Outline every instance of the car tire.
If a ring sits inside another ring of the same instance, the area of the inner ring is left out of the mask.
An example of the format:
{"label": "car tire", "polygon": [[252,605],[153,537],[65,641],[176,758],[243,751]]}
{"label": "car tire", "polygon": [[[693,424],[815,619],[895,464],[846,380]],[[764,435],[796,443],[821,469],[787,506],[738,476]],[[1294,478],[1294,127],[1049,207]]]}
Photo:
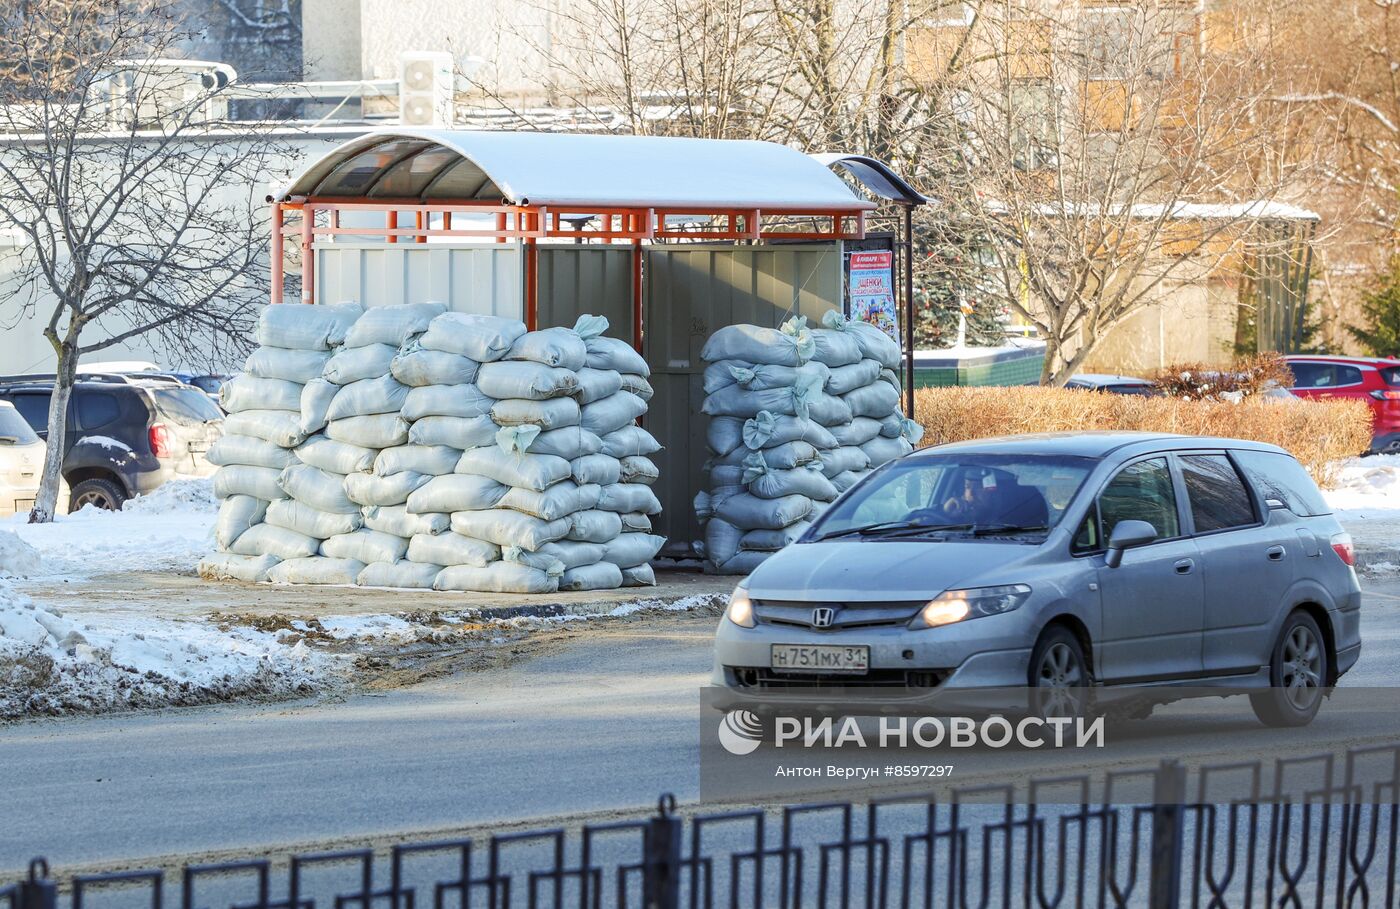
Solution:
{"label": "car tire", "polygon": [[1091,679],[1083,648],[1077,636],[1064,626],[1056,625],[1043,632],[1032,651],[1028,680],[1031,696],[1031,712],[1040,717],[1064,716],[1075,717],[1088,714]]}
{"label": "car tire", "polygon": [[1287,619],[1272,652],[1269,669],[1269,689],[1250,694],[1251,705],[1258,719],[1268,727],[1301,727],[1309,724],[1320,708],[1324,695],[1329,669],[1325,640],[1316,621],[1305,612],[1295,611]]}
{"label": "car tire", "polygon": [[89,504],[105,510],[119,511],[128,497],[116,482],[104,479],[93,478],[82,481],[72,486],[70,493],[69,512],[75,512]]}

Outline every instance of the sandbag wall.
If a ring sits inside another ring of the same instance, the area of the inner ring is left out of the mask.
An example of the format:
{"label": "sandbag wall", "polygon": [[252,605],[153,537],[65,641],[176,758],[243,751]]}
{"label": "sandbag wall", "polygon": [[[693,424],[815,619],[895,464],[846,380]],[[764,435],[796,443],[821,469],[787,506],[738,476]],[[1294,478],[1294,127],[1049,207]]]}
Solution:
{"label": "sandbag wall", "polygon": [[850,321],[835,311],[825,314],[822,328],[810,328],[803,317],[795,317],[777,329],[735,324],[717,330],[703,347],[705,412],[711,417],[706,436],[711,458],[707,463],[709,489],[696,497],[695,508],[704,526],[706,570],[715,573],[746,574],[776,551],[797,540],[832,501],[876,467],[911,451],[923,432],[900,411],[899,347],[887,334],[869,323]]}
{"label": "sandbag wall", "polygon": [[[440,302],[384,307],[278,305],[265,309],[246,372],[225,385],[226,435],[211,449],[216,492],[222,500],[214,553],[201,564],[201,575],[262,581],[532,593],[654,584],[650,561],[665,540],[648,532],[660,505],[650,488],[658,472],[647,456],[661,447],[636,423],[651,396],[646,362],[624,342],[603,336],[608,321],[585,315],[574,328],[529,332],[515,319],[447,312]],[[295,352],[284,345],[334,316],[336,329],[314,334]],[[268,386],[268,363],[287,386]],[[289,379],[293,355],[300,369]],[[276,411],[264,406],[275,392]]]}

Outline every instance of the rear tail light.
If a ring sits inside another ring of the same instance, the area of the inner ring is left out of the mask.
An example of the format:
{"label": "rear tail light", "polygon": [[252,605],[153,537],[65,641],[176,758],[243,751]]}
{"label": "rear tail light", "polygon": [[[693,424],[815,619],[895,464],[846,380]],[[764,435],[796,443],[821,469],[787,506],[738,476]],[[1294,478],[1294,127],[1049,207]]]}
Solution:
{"label": "rear tail light", "polygon": [[1331,547],[1338,556],[1346,565],[1355,567],[1355,556],[1352,538],[1348,533],[1340,533],[1331,537]]}
{"label": "rear tail light", "polygon": [[168,429],[164,423],[153,423],[148,431],[150,447],[154,457],[161,458],[167,458],[172,456],[171,437]]}
{"label": "rear tail light", "polygon": [[1368,392],[1373,399],[1380,400],[1400,401],[1400,389],[1379,389]]}

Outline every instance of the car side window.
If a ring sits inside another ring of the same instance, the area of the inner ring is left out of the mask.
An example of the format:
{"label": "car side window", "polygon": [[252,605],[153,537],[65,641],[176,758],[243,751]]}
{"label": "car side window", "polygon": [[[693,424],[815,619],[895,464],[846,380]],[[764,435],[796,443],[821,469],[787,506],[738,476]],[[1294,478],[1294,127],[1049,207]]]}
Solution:
{"label": "car side window", "polygon": [[106,426],[116,420],[120,414],[119,402],[112,394],[99,392],[86,392],[76,396],[76,415],[79,426],[86,431]]}
{"label": "car side window", "polygon": [[1097,503],[1090,507],[1084,519],[1076,532],[1071,545],[1071,551],[1075,553],[1085,553],[1099,551],[1102,547],[1099,532],[1099,519]]}
{"label": "car side window", "polygon": [[1351,366],[1339,365],[1336,369],[1336,385],[1341,386],[1360,384],[1362,381],[1362,375],[1360,369]]}
{"label": "car side window", "polygon": [[1189,504],[1196,533],[1206,533],[1255,524],[1257,520],[1247,488],[1229,458],[1221,454],[1181,455],[1180,460]]}
{"label": "car side window", "polygon": [[1125,467],[1108,483],[1100,494],[1098,502],[1103,538],[1109,540],[1118,522],[1125,520],[1143,520],[1155,527],[1159,539],[1170,539],[1180,535],[1176,497],[1171,475],[1166,457],[1160,457],[1136,462]]}
{"label": "car side window", "polygon": [[50,404],[50,395],[46,393],[22,393],[13,395],[12,402],[21,415],[37,433],[46,433],[48,428],[48,412]]}

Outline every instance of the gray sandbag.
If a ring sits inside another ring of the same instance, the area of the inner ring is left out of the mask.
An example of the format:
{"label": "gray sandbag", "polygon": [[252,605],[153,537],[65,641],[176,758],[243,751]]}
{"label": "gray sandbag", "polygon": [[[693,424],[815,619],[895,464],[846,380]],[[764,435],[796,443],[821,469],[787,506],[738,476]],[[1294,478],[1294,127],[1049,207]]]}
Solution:
{"label": "gray sandbag", "polygon": [[819,383],[814,381],[808,384],[750,391],[737,385],[726,386],[706,396],[701,409],[703,413],[712,416],[733,416],[747,418],[755,417],[759,412],[804,417],[809,417],[811,403],[822,396]]}
{"label": "gray sandbag", "polygon": [[570,396],[576,392],[578,383],[577,374],[570,370],[548,366],[530,361],[502,361],[491,363],[483,363],[477,372],[476,384],[484,394],[497,399],[514,399],[543,400]]}
{"label": "gray sandbag", "polygon": [[423,302],[367,308],[346,333],[344,343],[346,347],[358,347],[376,343],[390,344],[396,347],[403,345],[408,339],[425,331],[433,319],[447,311],[447,304],[440,302]]}
{"label": "gray sandbag", "polygon": [[583,406],[581,413],[580,424],[586,429],[600,436],[610,433],[632,424],[637,418],[647,414],[648,403],[630,392],[620,391],[608,397]]}
{"label": "gray sandbag", "polygon": [[215,474],[212,483],[213,494],[216,498],[225,499],[234,496],[246,496],[267,501],[286,498],[287,494],[279,485],[280,471],[272,468],[256,467],[241,465],[232,465],[219,468]]}
{"label": "gray sandbag", "polygon": [[436,578],[444,566],[405,560],[392,562],[375,562],[367,564],[357,577],[355,583],[359,586],[416,589],[431,589]]}
{"label": "gray sandbag", "polygon": [[342,344],[350,328],[363,313],[363,307],[354,301],[328,305],[308,305],[300,303],[285,303],[266,306],[260,314],[254,340],[260,345],[303,350],[326,350]]}
{"label": "gray sandbag", "polygon": [[621,518],[617,513],[593,509],[573,513],[566,519],[569,527],[566,537],[569,541],[606,544],[622,532]]}
{"label": "gray sandbag", "polygon": [[376,459],[376,450],[331,439],[319,434],[310,437],[293,451],[300,462],[330,473],[345,475],[371,471]]}
{"label": "gray sandbag", "polygon": [[393,562],[404,557],[408,546],[408,540],[391,534],[363,528],[352,532],[333,536],[323,541],[320,546],[321,554],[330,558],[353,559],[364,563],[381,562]]}
{"label": "gray sandbag", "polygon": [[406,420],[413,421],[431,416],[473,417],[488,414],[495,400],[481,392],[475,384],[417,386],[411,389],[405,399],[401,413]]}
{"label": "gray sandbag", "polygon": [[743,530],[762,529],[780,529],[806,519],[812,511],[813,503],[809,497],[798,495],[790,495],[779,498],[767,499],[745,493],[728,497],[715,506],[715,514],[721,519]]}
{"label": "gray sandbag", "polygon": [[[530,427],[521,426],[504,428],[497,436],[497,445],[508,452],[525,451],[537,454],[553,454],[570,460],[600,452],[603,444],[599,436],[579,426],[568,426],[532,434],[520,432]],[[505,438],[510,433],[511,438]]]}
{"label": "gray sandbag", "polygon": [[848,405],[853,417],[864,416],[879,420],[897,411],[900,404],[899,390],[885,382],[877,381],[843,395],[840,399]]}
{"label": "gray sandbag", "polygon": [[484,476],[463,474],[450,474],[432,477],[424,484],[409,495],[406,504],[407,511],[416,514],[446,513],[481,510],[496,507],[510,487]]}
{"label": "gray sandbag", "polygon": [[656,514],[663,510],[655,494],[649,486],[643,484],[617,483],[602,488],[597,503],[598,509],[620,513],[641,512],[648,514]]}
{"label": "gray sandbag", "polygon": [[778,389],[817,383],[826,384],[831,371],[824,364],[812,362],[795,367],[753,363],[735,360],[722,360],[706,366],[703,376],[703,390],[708,395],[733,385],[751,391]]}
{"label": "gray sandbag", "polygon": [[709,419],[706,429],[706,444],[709,451],[718,456],[726,456],[735,451],[746,447],[744,443],[743,430],[746,421],[742,418],[736,417],[719,416]]}
{"label": "gray sandbag", "polygon": [[830,478],[833,486],[840,492],[844,492],[853,486],[870,473],[870,470],[848,470],[839,473]]}
{"label": "gray sandbag", "polygon": [[359,514],[360,507],[347,497],[344,488],[344,477],[326,472],[305,464],[296,464],[284,469],[279,478],[279,484],[287,495],[321,511],[345,514]]}
{"label": "gray sandbag", "polygon": [[516,562],[500,561],[481,568],[466,565],[448,566],[435,578],[434,589],[442,591],[466,591],[533,594],[557,592],[558,586],[558,576]]}
{"label": "gray sandbag", "polygon": [[293,462],[294,456],[291,451],[260,438],[250,436],[226,434],[217,439],[207,452],[206,457],[209,462],[217,466],[242,465],[275,469],[279,470]]}
{"label": "gray sandbag", "polygon": [[583,338],[571,328],[556,327],[528,332],[516,339],[502,360],[530,361],[574,371],[584,368],[587,357],[587,349]]}
{"label": "gray sandbag", "polygon": [[396,413],[357,416],[329,421],[324,433],[331,439],[367,448],[378,449],[390,448],[405,444],[409,441],[409,425]]}
{"label": "gray sandbag", "polygon": [[821,321],[823,326],[828,329],[845,332],[855,339],[861,351],[862,357],[875,360],[886,368],[896,368],[900,364],[901,352],[898,343],[879,327],[860,320],[847,320],[840,312],[833,310],[824,314]]}
{"label": "gray sandbag", "polygon": [[641,456],[629,456],[620,460],[619,480],[624,483],[638,483],[650,485],[656,482],[659,478],[659,468],[648,458]]}
{"label": "gray sandbag", "polygon": [[722,565],[732,559],[739,549],[739,543],[745,532],[722,518],[712,517],[706,523],[704,528],[705,540],[705,556],[708,561],[717,565]]}
{"label": "gray sandbag", "polygon": [[299,428],[303,433],[308,435],[319,432],[326,427],[328,420],[328,412],[340,389],[339,386],[323,378],[310,380],[303,388],[299,399],[298,410],[300,415]]}
{"label": "gray sandbag", "polygon": [[769,467],[780,469],[790,469],[819,461],[819,453],[811,443],[799,439],[770,447],[754,450],[742,445],[725,455],[714,459],[714,465],[723,466],[742,467],[756,457]]}
{"label": "gray sandbag", "polygon": [[[563,565],[566,570],[597,563],[603,559],[606,550],[604,544],[575,541],[571,541],[567,539],[544,544],[534,554],[540,557],[556,559]],[[513,561],[518,561],[524,558],[525,551],[514,547],[502,551],[502,558]]]}
{"label": "gray sandbag", "polygon": [[566,479],[538,492],[522,488],[512,488],[499,500],[499,507],[515,510],[548,521],[557,520],[578,511],[594,508],[598,506],[603,487],[591,484],[580,486],[571,480]]}
{"label": "gray sandbag", "polygon": [[861,387],[875,383],[880,375],[881,365],[878,361],[871,359],[863,359],[855,363],[829,369],[829,374],[824,387],[829,394],[842,395]]}
{"label": "gray sandbag", "polygon": [[387,476],[404,471],[411,471],[435,477],[452,473],[461,455],[461,450],[446,445],[420,445],[410,444],[381,450],[373,462],[373,472],[379,476]]}
{"label": "gray sandbag", "polygon": [[611,369],[623,374],[630,374],[645,377],[650,375],[649,367],[642,355],[633,347],[621,339],[602,336],[585,339],[587,354],[585,365],[593,369]]}
{"label": "gray sandbag", "polygon": [[361,380],[342,386],[331,403],[326,416],[331,420],[342,419],[347,417],[376,414],[399,413],[410,388],[390,375]]}
{"label": "gray sandbag", "polygon": [[621,380],[621,389],[636,395],[644,401],[650,401],[654,395],[654,389],[644,376],[628,373],[619,373]]}
{"label": "gray sandbag", "polygon": [[586,405],[613,395],[622,389],[622,375],[614,370],[599,370],[586,367],[577,371],[578,388],[576,397],[581,405]]}
{"label": "gray sandbag", "polygon": [[623,583],[622,570],[615,564],[604,560],[593,564],[565,570],[560,577],[558,589],[562,591],[582,591],[620,588]]}
{"label": "gray sandbag", "polygon": [[363,347],[345,348],[335,353],[328,361],[323,372],[323,378],[338,385],[346,385],[356,381],[390,374],[392,361],[398,352],[397,347],[385,344],[372,344]]}
{"label": "gray sandbag", "polygon": [[903,388],[899,375],[893,369],[883,368],[880,374],[880,381],[885,382],[895,389],[898,393],[902,394]]}
{"label": "gray sandbag", "polygon": [[394,378],[405,385],[415,387],[427,387],[441,385],[463,385],[475,382],[478,369],[478,362],[456,353],[426,349],[414,343],[393,358],[390,371]]}
{"label": "gray sandbag", "polygon": [[863,470],[871,466],[869,456],[860,446],[841,446],[821,451],[819,455],[824,475],[830,478],[847,471],[857,470]]}
{"label": "gray sandbag", "polygon": [[286,560],[280,563],[268,572],[268,581],[277,584],[354,585],[365,564],[355,560],[316,556]]}
{"label": "gray sandbag", "polygon": [[520,512],[507,509],[490,509],[488,510],[454,512],[451,519],[452,529],[462,535],[504,546],[517,546],[528,551],[537,551],[543,544],[566,538],[571,526],[569,518],[547,521]]}
{"label": "gray sandbag", "polygon": [[603,443],[602,453],[617,458],[633,456],[648,456],[661,450],[662,446],[648,431],[639,426],[632,425],[621,428],[602,437]]}
{"label": "gray sandbag", "polygon": [[491,417],[498,425],[507,426],[527,424],[537,426],[546,431],[580,424],[580,407],[572,398],[564,397],[545,400],[515,399],[498,400],[491,409]]}
{"label": "gray sandbag", "polygon": [[268,507],[267,501],[244,495],[234,495],[224,499],[220,505],[215,525],[215,541],[218,549],[227,550],[244,531],[262,522]]}
{"label": "gray sandbag", "polygon": [[621,462],[618,458],[599,453],[576,458],[570,461],[574,481],[580,484],[591,484],[607,485],[621,481]]}
{"label": "gray sandbag", "polygon": [[913,446],[904,438],[887,439],[881,436],[860,446],[861,450],[868,456],[870,468],[878,467],[890,461],[908,454],[913,451]]}
{"label": "gray sandbag", "polygon": [[259,583],[267,580],[268,572],[282,560],[272,555],[247,556],[226,552],[217,552],[206,555],[198,564],[197,571],[200,578],[207,581],[236,580],[252,583]]}
{"label": "gray sandbag", "polygon": [[882,434],[882,421],[862,416],[857,416],[847,423],[842,425],[829,427],[833,436],[841,446],[859,446]]}
{"label": "gray sandbag", "polygon": [[632,567],[650,562],[665,543],[665,537],[646,533],[621,533],[605,545],[604,561],[616,565],[620,568]]}
{"label": "gray sandbag", "polygon": [[253,377],[242,373],[223,383],[219,390],[220,403],[224,410],[230,413],[249,410],[297,410],[302,387],[297,383],[281,379]]}
{"label": "gray sandbag", "polygon": [[772,556],[772,552],[741,550],[722,562],[711,562],[707,561],[705,569],[707,573],[734,575],[748,575],[758,568],[765,560]]}
{"label": "gray sandbag", "polygon": [[703,525],[713,515],[713,509],[711,503],[711,494],[705,490],[701,490],[693,497],[692,506],[697,520]]}
{"label": "gray sandbag", "polygon": [[285,528],[270,524],[264,523],[250,528],[239,536],[228,551],[245,556],[272,555],[284,560],[311,556],[317,553],[320,541],[313,537]]}
{"label": "gray sandbag", "polygon": [[387,476],[359,473],[347,476],[344,481],[345,494],[351,501],[363,506],[388,506],[404,504],[412,493],[433,478],[426,475],[411,471],[401,471]]}
{"label": "gray sandbag", "polygon": [[472,417],[432,416],[413,421],[408,430],[407,441],[415,445],[442,446],[463,450],[495,445],[495,436],[499,427],[488,414]]}
{"label": "gray sandbag", "polygon": [[409,540],[408,557],[411,561],[447,566],[464,565],[483,567],[501,558],[501,548],[495,544],[472,538],[453,532],[430,535],[421,534],[415,535]]}
{"label": "gray sandbag", "polygon": [[830,431],[813,420],[787,415],[776,415],[765,410],[742,422],[742,444],[751,449],[763,449],[798,440],[806,441],[819,450],[835,447],[836,442]]}
{"label": "gray sandbag", "polygon": [[811,521],[803,521],[778,530],[764,529],[751,530],[743,534],[739,542],[739,548],[754,551],[778,551],[796,542],[811,526]]}
{"label": "gray sandbag", "polygon": [[543,455],[530,453],[516,454],[507,453],[494,445],[488,448],[478,448],[465,451],[456,468],[457,473],[488,477],[508,486],[519,487],[539,492],[556,483],[572,477],[572,467],[569,461],[554,455]]}
{"label": "gray sandbag", "polygon": [[820,463],[808,466],[785,470],[770,468],[760,460],[757,464],[745,467],[743,475],[744,482],[751,494],[761,498],[776,499],[791,495],[797,495],[820,501],[831,501],[838,495],[838,491],[824,474]]}
{"label": "gray sandbag", "polygon": [[296,350],[273,347],[261,347],[250,354],[245,362],[243,372],[249,376],[260,378],[279,379],[302,384],[322,375],[326,363],[331,355],[327,350]]}
{"label": "gray sandbag", "polygon": [[293,448],[302,442],[306,434],[300,428],[300,417],[298,411],[262,410],[248,410],[228,415],[223,422],[223,430],[226,435],[241,435],[259,438],[284,448]]}
{"label": "gray sandbag", "polygon": [[828,329],[810,329],[814,347],[812,360],[822,363],[833,369],[858,363],[862,358],[862,350],[856,338],[847,332]]}
{"label": "gray sandbag", "polygon": [[[710,485],[714,487],[737,486],[742,487],[744,482],[743,477],[745,468],[741,465],[713,464],[708,468]],[[757,452],[750,452],[751,456]]]}
{"label": "gray sandbag", "polygon": [[701,358],[707,362],[726,360],[739,360],[757,364],[780,365],[796,367],[812,359],[814,348],[810,330],[804,328],[791,333],[776,329],[743,324],[723,326],[712,334],[702,349]]}
{"label": "gray sandbag", "polygon": [[566,570],[566,566],[559,560],[551,556],[514,547],[503,547],[502,552],[502,557],[504,561],[514,562],[544,571],[549,575],[560,576]]}
{"label": "gray sandbag", "polygon": [[425,333],[418,338],[419,344],[424,348],[459,354],[482,364],[498,360],[506,354],[516,340],[526,333],[526,326],[518,320],[488,315],[448,312],[433,319]]}
{"label": "gray sandbag", "polygon": [[359,512],[326,512],[294,499],[283,499],[269,504],[265,518],[266,523],[286,528],[319,540],[340,534],[352,532],[363,526],[363,515]]}
{"label": "gray sandbag", "polygon": [[620,570],[621,571],[623,587],[645,587],[656,586],[656,580],[654,570],[649,563]]}
{"label": "gray sandbag", "polygon": [[894,438],[904,434],[906,418],[901,413],[897,412],[886,416],[878,421],[880,428],[878,435],[888,438]]}
{"label": "gray sandbag", "polygon": [[650,516],[642,512],[621,513],[622,532],[651,532],[653,528]]}
{"label": "gray sandbag", "polygon": [[371,505],[363,507],[364,526],[369,529],[389,534],[407,539],[419,534],[437,535],[450,531],[450,515],[445,513],[417,513],[409,512],[405,504],[388,506]]}

